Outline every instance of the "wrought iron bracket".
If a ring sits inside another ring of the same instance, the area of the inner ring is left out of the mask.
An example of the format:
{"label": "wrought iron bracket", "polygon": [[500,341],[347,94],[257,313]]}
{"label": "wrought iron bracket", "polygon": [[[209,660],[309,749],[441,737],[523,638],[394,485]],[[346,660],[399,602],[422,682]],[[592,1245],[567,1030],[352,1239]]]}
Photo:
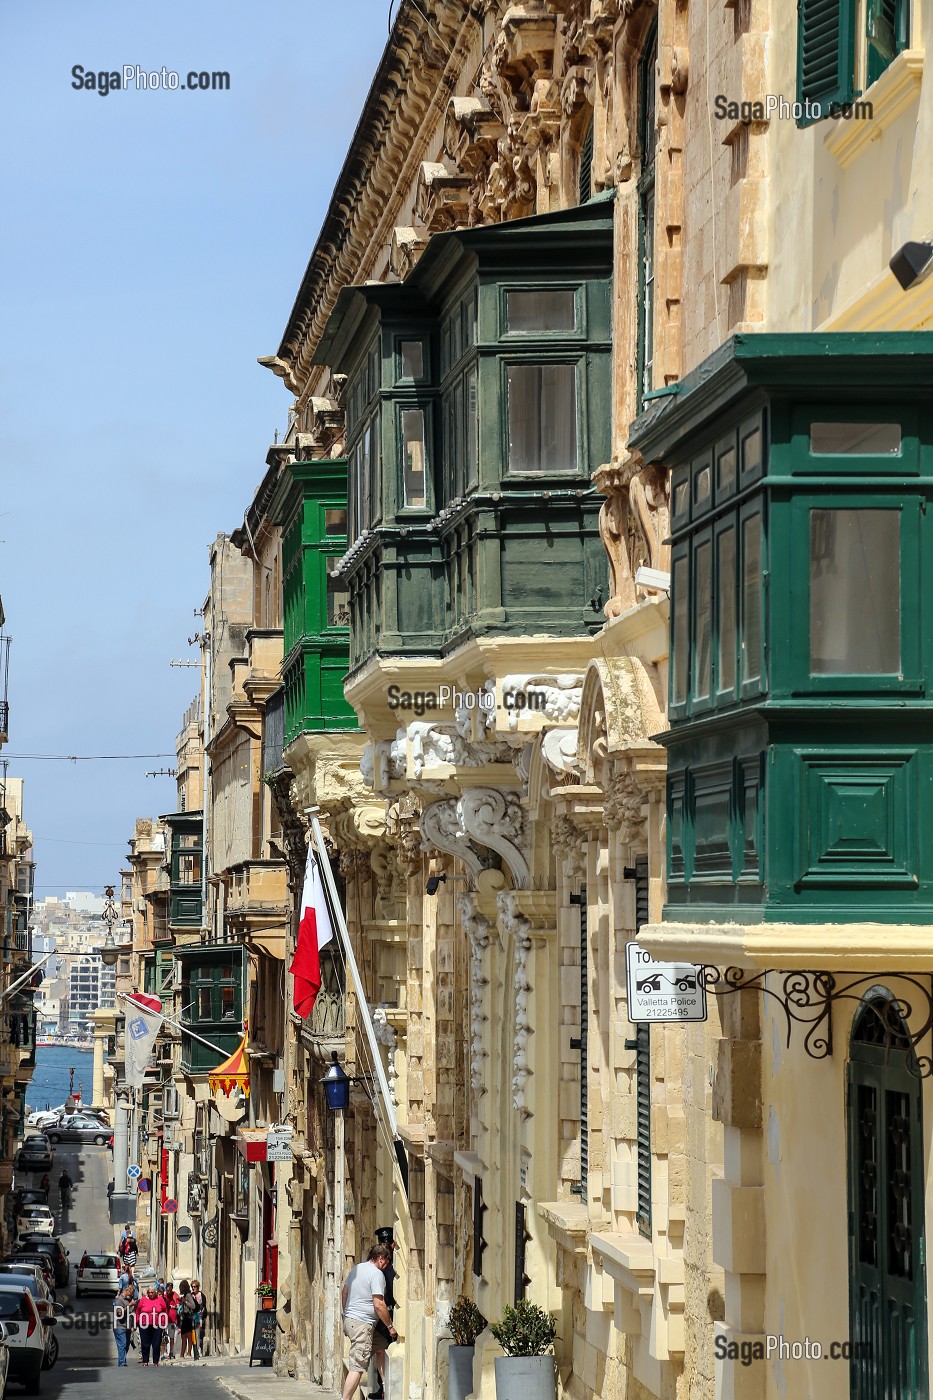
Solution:
{"label": "wrought iron bracket", "polygon": [[[746,991],[759,992],[775,1001],[783,1013],[786,1045],[790,1049],[794,1027],[804,1028],[803,1045],[808,1057],[821,1061],[833,1054],[833,1007],[842,1000],[865,1004],[879,1021],[879,1045],[908,1052],[908,1068],[919,1077],[933,1077],[933,974],[875,973],[838,978],[828,971],[782,970],[767,969],[751,971],[742,968],[701,965],[698,979],[709,995],[721,997]],[[919,1026],[911,1027],[915,1003],[893,995],[884,1003],[865,1001],[865,993],[882,981],[895,980],[916,989]],[[929,1053],[918,1055],[918,1047],[929,1036]]]}

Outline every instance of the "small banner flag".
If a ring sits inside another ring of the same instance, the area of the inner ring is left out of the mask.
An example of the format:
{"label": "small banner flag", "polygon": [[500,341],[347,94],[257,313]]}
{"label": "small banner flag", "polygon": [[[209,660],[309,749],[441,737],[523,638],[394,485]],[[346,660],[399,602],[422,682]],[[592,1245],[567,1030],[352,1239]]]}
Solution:
{"label": "small banner flag", "polygon": [[125,1076],[127,1084],[134,1089],[141,1088],[154,1044],[162,1026],[163,1018],[162,1002],[159,998],[145,994],[136,993],[126,997],[125,1056]]}
{"label": "small banner flag", "polygon": [[302,898],[301,914],[295,954],[289,970],[294,978],[294,1008],[297,1015],[304,1019],[310,1016],[321,984],[320,952],[335,936],[325,898],[318,857],[312,840],[309,844]]}

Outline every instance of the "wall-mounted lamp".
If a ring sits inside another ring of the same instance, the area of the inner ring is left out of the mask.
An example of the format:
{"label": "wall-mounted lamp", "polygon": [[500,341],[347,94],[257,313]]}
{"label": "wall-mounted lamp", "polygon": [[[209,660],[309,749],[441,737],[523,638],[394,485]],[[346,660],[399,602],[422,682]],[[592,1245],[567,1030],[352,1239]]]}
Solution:
{"label": "wall-mounted lamp", "polygon": [[349,1105],[350,1089],[350,1080],[339,1063],[336,1051],[332,1051],[332,1064],[328,1071],[321,1079],[324,1089],[328,1107],[335,1112],[347,1109]]}
{"label": "wall-mounted lamp", "polygon": [[425,887],[425,893],[429,896],[435,896],[441,883],[446,883],[448,876],[444,873],[439,874],[433,874],[428,877]]}
{"label": "wall-mounted lamp", "polygon": [[926,278],[933,270],[933,242],[927,241],[920,242],[909,241],[896,251],[890,260],[889,267],[903,289],[908,290]]}

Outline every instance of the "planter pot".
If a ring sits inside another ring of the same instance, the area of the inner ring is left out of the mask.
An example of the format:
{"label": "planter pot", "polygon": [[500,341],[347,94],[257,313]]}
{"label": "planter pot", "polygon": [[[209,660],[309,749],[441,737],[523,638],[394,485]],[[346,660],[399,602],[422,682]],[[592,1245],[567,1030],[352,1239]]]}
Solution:
{"label": "planter pot", "polygon": [[497,1357],[494,1362],[497,1400],[555,1400],[556,1390],[556,1364],[554,1355],[519,1357]]}
{"label": "planter pot", "polygon": [[473,1361],[475,1348],[471,1346],[452,1345],[448,1349],[448,1400],[462,1400],[473,1391]]}
{"label": "planter pot", "polygon": [[275,1307],[275,1297],[264,1296],[260,1298],[261,1310],[273,1310]]}

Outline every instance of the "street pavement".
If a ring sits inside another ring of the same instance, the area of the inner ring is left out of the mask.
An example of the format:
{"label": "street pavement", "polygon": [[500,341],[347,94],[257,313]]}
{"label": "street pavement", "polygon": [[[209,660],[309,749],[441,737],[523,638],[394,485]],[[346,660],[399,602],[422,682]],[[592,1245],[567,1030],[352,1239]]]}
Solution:
{"label": "street pavement", "polygon": [[[40,1400],[132,1400],[155,1393],[169,1394],[181,1382],[186,1400],[266,1400],[277,1400],[283,1391],[288,1400],[336,1400],[336,1394],[306,1383],[276,1377],[271,1366],[248,1365],[248,1357],[222,1357],[164,1364],[157,1369],[138,1365],[139,1349],[130,1351],[127,1368],[118,1368],[111,1327],[113,1299],[108,1295],[74,1298],[75,1273],[83,1251],[112,1250],[120,1230],[109,1222],[107,1187],[111,1177],[110,1149],[60,1145],[56,1150],[50,1199],[59,1233],[70,1254],[71,1274],[68,1289],[57,1289],[57,1299],[67,1307],[56,1328],[60,1349],[56,1366],[42,1374]],[[61,1213],[55,1181],[65,1165],[75,1184],[71,1210]],[[16,1400],[23,1389],[10,1380],[6,1400]]]}

